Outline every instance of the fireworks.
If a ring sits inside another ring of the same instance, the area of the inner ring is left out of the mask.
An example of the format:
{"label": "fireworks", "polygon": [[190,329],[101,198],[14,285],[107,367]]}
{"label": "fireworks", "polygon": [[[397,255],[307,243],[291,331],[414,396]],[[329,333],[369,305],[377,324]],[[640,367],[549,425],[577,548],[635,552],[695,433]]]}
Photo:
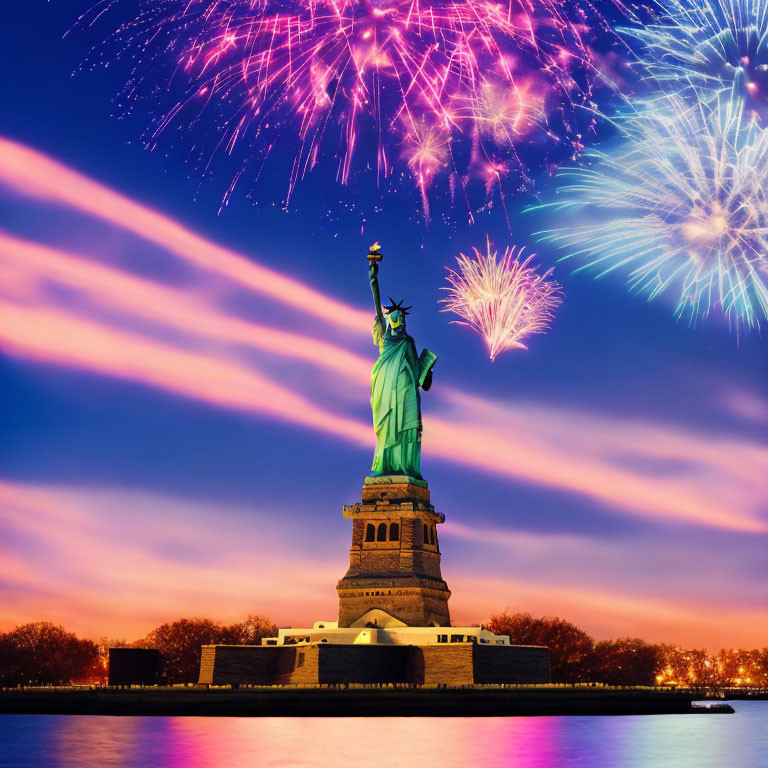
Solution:
{"label": "fireworks", "polygon": [[532,82],[523,82],[513,85],[487,82],[477,89],[472,117],[481,136],[488,136],[497,147],[515,143],[522,137],[545,123],[545,115],[540,90],[535,88]]}
{"label": "fireworks", "polygon": [[665,16],[660,23],[622,31],[644,43],[646,51],[642,58],[643,67],[666,91],[678,91],[692,88],[694,98],[708,100],[720,94],[731,95],[765,117],[768,112],[768,0],[673,0],[664,4]]}
{"label": "fireworks", "polygon": [[[586,101],[590,93],[589,21],[594,14],[588,2],[583,8],[567,0],[423,0],[298,0],[278,3],[273,0],[139,0],[140,13],[116,30],[106,51],[120,47],[120,56],[132,59],[134,74],[126,93],[135,99],[147,80],[170,67],[174,73],[165,89],[173,105],[159,117],[152,141],[171,126],[194,125],[197,142],[206,116],[215,148],[231,153],[242,144],[246,159],[260,158],[292,135],[298,140],[288,184],[288,195],[298,179],[330,155],[338,160],[338,180],[346,184],[357,169],[375,165],[379,180],[390,173],[393,163],[403,159],[423,196],[433,174],[444,173],[467,177],[477,152],[463,151],[458,161],[453,146],[469,140],[508,148],[546,124],[547,112],[568,110],[573,103]],[[559,145],[578,144],[578,137],[556,136],[551,125],[539,134]],[[103,0],[94,13],[118,8],[126,0]],[[559,121],[561,133],[578,132],[575,120]],[[490,150],[478,154],[490,158]]]}
{"label": "fireworks", "polygon": [[435,174],[448,164],[450,156],[450,138],[448,132],[429,125],[422,119],[415,123],[412,130],[406,135],[404,154],[421,194],[425,215],[429,216],[429,207],[427,195],[427,190]]}
{"label": "fireworks", "polygon": [[441,300],[447,311],[452,311],[464,319],[458,323],[469,326],[485,337],[492,361],[503,350],[515,348],[527,349],[523,341],[532,334],[546,332],[553,318],[553,312],[563,302],[559,283],[549,279],[552,269],[540,275],[530,265],[533,255],[521,262],[524,248],[507,248],[501,259],[488,241],[486,253],[474,249],[474,258],[461,254],[458,258],[458,271],[448,270],[448,298]]}
{"label": "fireworks", "polygon": [[584,261],[602,275],[613,270],[628,271],[630,287],[652,298],[665,292],[677,295],[677,313],[692,321],[708,314],[713,306],[719,308],[737,330],[741,322],[752,328],[768,316],[768,133],[731,104],[687,106],[683,100],[669,96],[643,104],[639,110],[617,119],[622,142],[614,152],[588,152],[595,167],[563,170],[562,200],[552,206],[577,215],[581,223],[544,233],[547,238],[567,249],[568,255]]}

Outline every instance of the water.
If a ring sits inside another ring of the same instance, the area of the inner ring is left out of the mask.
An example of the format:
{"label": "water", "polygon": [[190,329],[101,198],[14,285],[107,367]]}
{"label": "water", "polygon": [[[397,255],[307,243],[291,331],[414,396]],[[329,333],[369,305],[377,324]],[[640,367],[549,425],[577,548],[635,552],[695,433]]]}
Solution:
{"label": "water", "polygon": [[0,715],[0,766],[18,768],[154,767],[171,768],[297,768],[359,765],[363,768],[455,768],[697,768],[768,768],[768,702],[735,702],[736,715],[678,715],[610,717],[459,718],[233,718],[45,716]]}

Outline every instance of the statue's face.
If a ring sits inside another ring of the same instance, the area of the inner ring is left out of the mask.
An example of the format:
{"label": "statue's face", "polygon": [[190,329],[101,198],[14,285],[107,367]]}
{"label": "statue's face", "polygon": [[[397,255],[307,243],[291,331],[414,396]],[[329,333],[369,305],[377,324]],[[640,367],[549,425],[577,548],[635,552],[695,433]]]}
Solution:
{"label": "statue's face", "polygon": [[401,311],[397,310],[392,310],[388,315],[388,320],[391,328],[395,329],[402,325],[404,321],[404,317]]}

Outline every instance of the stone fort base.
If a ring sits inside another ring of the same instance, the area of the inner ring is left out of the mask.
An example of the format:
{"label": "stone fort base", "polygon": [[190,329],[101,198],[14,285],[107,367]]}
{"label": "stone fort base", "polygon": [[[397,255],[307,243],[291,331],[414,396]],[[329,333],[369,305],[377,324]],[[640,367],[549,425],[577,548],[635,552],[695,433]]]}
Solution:
{"label": "stone fort base", "polygon": [[302,645],[254,646],[233,646],[215,645],[203,646],[199,683],[209,685],[380,684],[389,683],[434,685],[509,684],[549,683],[550,679],[548,652],[546,647],[462,643],[450,645],[379,645],[327,644],[320,642]]}

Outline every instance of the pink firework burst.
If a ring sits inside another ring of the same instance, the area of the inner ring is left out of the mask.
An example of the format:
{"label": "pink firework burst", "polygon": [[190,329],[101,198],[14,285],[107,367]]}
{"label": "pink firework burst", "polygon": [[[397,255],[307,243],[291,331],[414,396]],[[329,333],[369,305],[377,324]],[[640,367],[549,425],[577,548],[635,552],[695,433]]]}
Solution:
{"label": "pink firework burst", "polygon": [[448,298],[441,300],[447,311],[454,312],[463,319],[457,323],[467,325],[483,335],[488,344],[491,361],[503,350],[515,348],[528,349],[523,342],[529,335],[547,332],[554,317],[554,312],[562,303],[563,296],[560,285],[551,279],[552,269],[540,274],[530,264],[533,254],[521,262],[524,249],[507,248],[500,259],[488,240],[486,252],[474,249],[474,258],[459,254],[457,271],[448,269]]}
{"label": "pink firework burst", "polygon": [[[173,124],[187,123],[199,130],[203,113],[212,112],[215,124],[213,145],[230,153],[244,143],[246,159],[262,155],[292,132],[300,146],[293,159],[287,191],[326,155],[338,159],[337,179],[347,184],[353,172],[353,158],[364,155],[362,167],[375,166],[380,180],[401,157],[425,200],[425,190],[438,171],[466,180],[474,170],[487,176],[487,165],[498,164],[496,150],[511,156],[525,174],[513,146],[535,133],[568,145],[571,122],[562,116],[573,103],[587,100],[590,90],[589,17],[594,14],[587,0],[583,8],[568,0],[301,0],[140,0],[140,13],[122,25],[111,39],[121,56],[132,56],[135,71],[128,92],[134,93],[166,63],[175,68],[167,91],[175,103],[158,121],[153,138]],[[94,10],[101,16],[126,0],[107,0]],[[553,111],[559,113],[558,128],[546,124]],[[469,137],[472,149],[462,153],[460,144]],[[425,157],[424,140],[434,148]],[[106,44],[106,59],[113,46]]]}

